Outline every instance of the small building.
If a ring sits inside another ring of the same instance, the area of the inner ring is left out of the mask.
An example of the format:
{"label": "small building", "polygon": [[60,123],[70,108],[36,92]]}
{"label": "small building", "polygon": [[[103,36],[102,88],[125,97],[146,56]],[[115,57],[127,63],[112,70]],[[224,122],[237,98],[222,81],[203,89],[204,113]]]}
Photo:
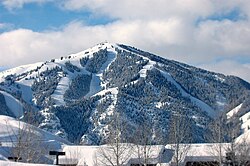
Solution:
{"label": "small building", "polygon": [[78,164],[78,159],[70,158],[60,158],[59,161],[59,165],[62,166],[77,166]]}

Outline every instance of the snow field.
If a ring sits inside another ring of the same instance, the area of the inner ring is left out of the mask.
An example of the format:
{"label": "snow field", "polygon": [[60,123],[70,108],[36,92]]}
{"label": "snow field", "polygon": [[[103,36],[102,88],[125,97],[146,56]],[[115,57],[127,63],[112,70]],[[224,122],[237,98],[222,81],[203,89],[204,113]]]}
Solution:
{"label": "snow field", "polygon": [[19,101],[11,95],[6,92],[2,91],[0,91],[0,94],[1,92],[4,96],[6,103],[6,104],[8,107],[16,117],[21,117],[23,114],[23,105],[19,102],[21,101]]}
{"label": "snow field", "polygon": [[226,114],[228,119],[232,117],[233,115],[237,114],[241,107],[243,103],[242,103],[230,111]]}

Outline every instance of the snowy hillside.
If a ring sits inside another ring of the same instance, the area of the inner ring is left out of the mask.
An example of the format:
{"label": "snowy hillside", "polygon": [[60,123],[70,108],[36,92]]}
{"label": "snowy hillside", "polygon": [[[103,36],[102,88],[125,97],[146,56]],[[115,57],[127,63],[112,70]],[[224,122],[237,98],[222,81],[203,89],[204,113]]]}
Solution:
{"label": "snowy hillside", "polygon": [[[108,136],[110,125],[116,114],[118,113],[122,120],[126,122],[129,133],[123,133],[125,138],[129,137],[136,129],[136,128],[144,123],[149,123],[155,130],[154,136],[158,135],[163,138],[167,135],[170,117],[180,112],[187,118],[191,120],[194,140],[198,143],[204,141],[205,130],[208,123],[220,113],[229,111],[241,104],[245,108],[244,112],[249,112],[246,106],[250,88],[250,84],[237,77],[211,72],[171,60],[168,60],[150,53],[128,46],[120,44],[101,43],[93,47],[78,53],[43,62],[18,67],[0,72],[0,106],[1,104],[0,114],[17,117],[23,114],[24,121],[28,113],[32,113],[34,120],[30,122],[52,133],[68,139],[70,141],[75,143],[92,144],[102,144]],[[227,116],[231,116],[230,112]]]}
{"label": "snowy hillside", "polygon": [[[6,116],[0,115],[0,141],[2,144],[3,145],[4,143],[9,141],[9,138],[7,137],[13,137],[12,140],[15,141],[16,141],[14,136],[17,132],[18,133],[19,128],[24,129],[25,127],[26,126],[32,126],[23,122],[20,122],[17,120],[8,116]],[[64,144],[70,144],[69,142],[63,139],[41,129],[40,129],[33,126],[31,127],[34,127],[33,132],[37,134],[45,141],[51,142],[56,141],[57,147],[58,147]]]}
{"label": "snowy hillside", "polygon": [[241,134],[237,139],[237,141],[245,141],[250,142],[250,108],[249,110],[250,105],[247,103],[249,103],[249,99],[246,101],[248,102],[242,103],[234,108],[228,112],[227,113],[226,115],[229,120],[233,118],[235,118],[239,120],[240,124]]}
{"label": "snowy hillside", "polygon": [[[50,163],[54,162],[53,161],[49,156],[48,154],[50,150],[57,150],[62,149],[63,144],[64,145],[69,145],[71,144],[67,141],[61,138],[43,130],[30,125],[19,121],[13,118],[6,116],[0,115],[0,144],[1,142],[0,151],[0,160],[7,160],[8,157],[16,155],[14,150],[18,144],[17,144],[20,140],[20,144],[25,144],[29,150],[29,151],[33,149],[31,148],[35,148],[34,150],[39,152],[42,148],[46,148],[44,152],[41,155],[41,162],[47,158],[46,161]],[[24,147],[23,147],[21,156],[25,162],[26,153],[28,153]],[[40,154],[36,154],[36,159],[38,159]],[[0,164],[1,165],[2,161]]]}
{"label": "snowy hillside", "polygon": [[21,102],[11,95],[10,94],[3,91],[0,91],[0,92],[4,97],[6,104],[6,105],[10,110],[12,114],[16,117],[20,117],[23,116],[23,107],[21,103]]}

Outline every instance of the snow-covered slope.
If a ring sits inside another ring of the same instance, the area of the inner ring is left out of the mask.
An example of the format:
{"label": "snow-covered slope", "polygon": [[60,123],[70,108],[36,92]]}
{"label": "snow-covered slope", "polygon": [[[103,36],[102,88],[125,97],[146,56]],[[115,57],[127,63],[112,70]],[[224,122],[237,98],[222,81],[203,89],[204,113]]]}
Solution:
{"label": "snow-covered slope", "polygon": [[230,111],[226,114],[227,116],[227,118],[231,118],[233,116],[237,114],[242,106],[242,103]]}
{"label": "snow-covered slope", "polygon": [[192,102],[203,110],[207,112],[208,115],[214,118],[219,113],[217,112],[204,102],[194,97],[189,94],[174,80],[171,75],[165,72],[161,71],[162,75],[169,81],[175,85],[179,90],[181,92],[182,96],[189,98],[191,101]]}
{"label": "snow-covered slope", "polygon": [[[7,158],[14,155],[13,152],[14,154],[13,148],[14,150],[17,145],[19,139],[21,144],[25,144],[29,150],[35,148],[34,150],[38,152],[43,148],[47,148],[46,149],[42,154],[41,158],[49,158],[48,154],[50,150],[58,150],[62,149],[62,146],[71,144],[68,141],[63,139],[48,132],[30,125],[7,116],[0,115],[0,144],[1,142],[0,151],[0,156],[2,156],[0,160],[7,160]],[[24,161],[25,157],[25,154],[28,153],[24,148],[23,151],[21,155]],[[14,163],[10,162],[0,162],[0,165],[5,164],[10,165]],[[50,161],[45,161],[52,163],[54,159],[50,159]],[[39,159],[40,155],[37,155],[36,159]]]}
{"label": "snow-covered slope", "polygon": [[20,129],[25,129],[29,127],[32,127],[32,132],[39,136],[43,141],[48,142],[54,142],[56,146],[57,147],[61,147],[61,145],[68,144],[70,144],[67,140],[63,139],[48,132],[41,129],[35,127],[31,125],[18,120],[11,117],[7,116],[0,115],[0,141],[2,144],[3,145],[6,143],[10,142],[10,140],[14,141],[15,143],[16,136]]}
{"label": "snow-covered slope", "polygon": [[23,106],[21,102],[8,93],[4,92],[5,91],[0,91],[1,94],[3,94],[6,102],[6,104],[13,114],[17,117],[21,117],[23,114]]}
{"label": "snow-covered slope", "polygon": [[[15,116],[19,116],[19,113],[26,112],[32,112],[35,118],[35,122],[40,127],[60,136],[67,138],[73,142],[79,142],[91,144],[100,144],[103,140],[108,135],[111,122],[117,112],[121,115],[123,120],[127,122],[135,130],[137,126],[146,119],[152,123],[152,127],[158,130],[161,136],[167,135],[169,119],[169,117],[179,111],[183,113],[187,118],[191,118],[195,135],[194,141],[202,141],[207,123],[218,114],[230,108],[234,108],[238,105],[245,103],[246,95],[250,89],[250,84],[239,78],[211,72],[193,67],[185,64],[163,58],[147,52],[142,51],[136,48],[120,44],[101,43],[93,47],[78,53],[43,62],[18,67],[0,72],[0,93],[4,95],[5,101],[0,101],[0,103],[7,106]],[[236,110],[228,112],[228,117],[237,112]],[[26,113],[23,118],[25,120]]]}
{"label": "snow-covered slope", "polygon": [[246,141],[250,143],[250,110],[246,111],[243,114],[242,111],[243,103],[241,103],[241,104],[237,106],[228,112],[227,113],[226,115],[229,120],[235,117],[238,119],[239,119],[241,131],[240,133],[242,134],[235,140],[240,141]]}
{"label": "snow-covered slope", "polygon": [[242,128],[244,132],[250,130],[250,112],[245,113],[242,117],[241,115],[240,119],[242,123],[241,128]]}

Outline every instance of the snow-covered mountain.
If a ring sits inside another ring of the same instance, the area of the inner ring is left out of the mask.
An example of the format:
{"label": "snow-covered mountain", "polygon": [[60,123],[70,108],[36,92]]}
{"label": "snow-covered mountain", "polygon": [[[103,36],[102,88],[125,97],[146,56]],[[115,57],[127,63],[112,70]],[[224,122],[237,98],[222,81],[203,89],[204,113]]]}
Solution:
{"label": "snow-covered mountain", "polygon": [[136,130],[137,126],[141,125],[147,121],[156,133],[152,137],[166,137],[168,129],[169,117],[178,111],[185,115],[191,119],[194,141],[199,142],[204,141],[204,134],[206,127],[210,120],[222,112],[226,112],[242,104],[239,113],[243,114],[250,111],[249,107],[250,85],[249,83],[235,76],[227,76],[197,68],[172,60],[165,59],[150,53],[142,51],[136,48],[120,44],[101,43],[82,52],[44,62],[22,66],[4,71],[0,73],[0,114],[16,117],[25,116],[25,112],[32,112],[37,126],[58,135],[66,138],[72,142],[81,142],[87,144],[101,144],[109,133],[109,126],[116,112],[118,112],[120,117],[126,122],[127,132],[122,135],[129,138]]}

